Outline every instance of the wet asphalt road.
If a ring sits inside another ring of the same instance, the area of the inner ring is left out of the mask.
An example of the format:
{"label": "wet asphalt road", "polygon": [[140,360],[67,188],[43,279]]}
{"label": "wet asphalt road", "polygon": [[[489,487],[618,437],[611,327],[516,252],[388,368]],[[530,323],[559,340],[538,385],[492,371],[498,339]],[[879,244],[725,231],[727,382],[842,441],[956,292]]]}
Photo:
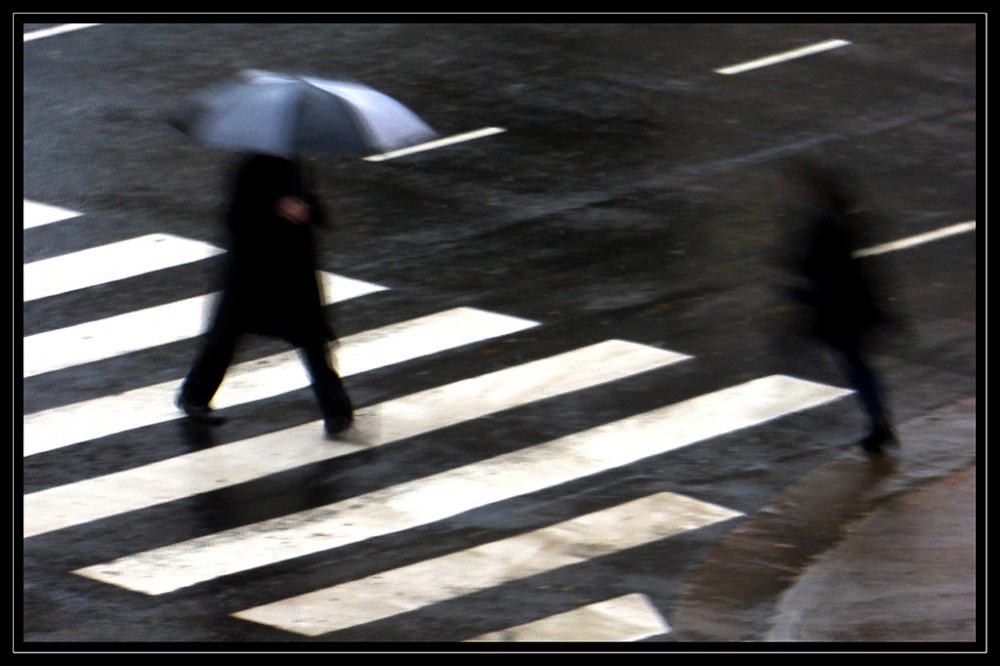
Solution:
{"label": "wet asphalt road", "polygon": [[[844,381],[823,353],[788,337],[789,311],[773,288],[785,208],[773,174],[783,158],[807,153],[851,172],[882,215],[871,240],[881,244],[977,218],[977,30],[971,22],[939,24],[252,24],[105,24],[23,44],[23,198],[85,213],[76,220],[23,232],[25,263],[156,231],[221,244],[218,210],[230,155],[194,146],[162,121],[165,110],[196,88],[249,68],[355,77],[404,101],[443,135],[501,126],[502,134],[381,163],[320,157],[313,162],[324,192],[340,213],[336,228],[322,237],[323,269],[388,287],[388,291],[333,306],[329,312],[342,336],[462,305],[529,319],[542,325],[468,350],[372,371],[346,381],[357,404],[367,405],[603,340],[622,339],[693,356],[672,373],[640,374],[618,391],[587,391],[575,400],[550,400],[415,440],[411,445],[343,458],[223,491],[24,540],[23,638],[27,642],[238,642],[457,641],[640,590],[669,623],[676,592],[706,549],[740,522],[731,520],[414,612],[310,639],[229,617],[237,610],[486,542],[660,491],[681,493],[749,515],[819,464],[847,452],[863,424],[854,402],[844,400],[419,528],[152,598],[75,576],[72,570],[153,547],[325,504],[571,433],[777,372],[841,387]],[[883,343],[879,357],[900,422],[976,392],[977,234],[969,233],[872,258],[886,277],[906,329]],[[24,336],[202,294],[220,264],[212,259],[127,282],[93,288],[23,304]],[[26,379],[22,395],[26,415],[183,376],[198,344],[188,340]],[[187,452],[199,445],[175,422],[30,457],[24,460],[23,491],[28,493]],[[228,410],[230,421],[208,444],[231,442],[317,419],[308,389]],[[845,47],[741,74],[721,75],[714,69],[829,39],[849,40]],[[247,360],[283,350],[281,343],[255,339],[242,353]],[[648,640],[673,641],[669,631]]]}

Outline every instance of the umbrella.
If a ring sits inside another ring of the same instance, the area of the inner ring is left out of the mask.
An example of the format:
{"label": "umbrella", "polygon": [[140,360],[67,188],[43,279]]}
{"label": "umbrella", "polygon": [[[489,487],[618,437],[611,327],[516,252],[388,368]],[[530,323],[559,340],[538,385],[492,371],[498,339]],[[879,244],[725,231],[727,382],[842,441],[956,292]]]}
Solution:
{"label": "umbrella", "polygon": [[412,111],[392,97],[360,83],[252,70],[247,70],[235,81],[209,88],[196,95],[169,119],[170,123],[199,143],[232,150],[275,155],[290,158],[306,153],[324,153],[362,157],[401,149],[433,139],[438,135]]}

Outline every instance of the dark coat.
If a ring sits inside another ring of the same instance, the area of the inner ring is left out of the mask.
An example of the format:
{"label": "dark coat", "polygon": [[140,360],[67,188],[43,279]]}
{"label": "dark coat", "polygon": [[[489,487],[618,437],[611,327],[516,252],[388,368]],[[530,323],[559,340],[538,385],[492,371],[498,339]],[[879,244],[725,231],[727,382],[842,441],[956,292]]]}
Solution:
{"label": "dark coat", "polygon": [[[335,336],[323,316],[321,290],[316,273],[318,267],[313,228],[322,222],[322,214],[317,197],[310,191],[301,167],[294,161],[268,156],[250,156],[239,168],[225,220],[230,236],[228,262],[224,276],[223,293],[217,310],[217,323],[241,333],[252,333],[282,338],[299,347],[331,339]],[[283,196],[297,196],[312,205],[313,217],[307,224],[289,222],[275,213],[275,203]]]}
{"label": "dark coat", "polygon": [[800,278],[794,291],[798,300],[809,307],[813,315],[813,332],[835,347],[846,349],[857,348],[865,336],[885,319],[876,299],[873,285],[864,271],[860,260],[851,255],[855,249],[855,236],[851,217],[832,207],[817,205],[806,211],[804,232],[796,269]]}

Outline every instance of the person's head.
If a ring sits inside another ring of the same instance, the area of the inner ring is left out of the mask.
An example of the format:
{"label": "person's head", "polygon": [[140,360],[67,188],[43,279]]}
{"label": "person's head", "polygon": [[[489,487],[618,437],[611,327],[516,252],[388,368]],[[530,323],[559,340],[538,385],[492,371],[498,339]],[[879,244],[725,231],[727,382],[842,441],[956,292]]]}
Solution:
{"label": "person's head", "polygon": [[789,162],[783,169],[783,180],[797,195],[817,204],[840,211],[846,211],[853,207],[845,181],[843,177],[820,165],[813,161],[800,158]]}

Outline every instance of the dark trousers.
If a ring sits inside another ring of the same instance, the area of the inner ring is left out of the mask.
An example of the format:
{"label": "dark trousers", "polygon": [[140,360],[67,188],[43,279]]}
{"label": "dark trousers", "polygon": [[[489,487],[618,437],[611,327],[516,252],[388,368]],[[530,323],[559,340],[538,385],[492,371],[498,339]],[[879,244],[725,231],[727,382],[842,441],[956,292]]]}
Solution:
{"label": "dark trousers", "polygon": [[[184,399],[193,405],[208,406],[221,384],[234,355],[241,333],[230,326],[218,322],[207,335],[201,352],[183,384],[181,392]],[[332,421],[353,415],[353,406],[339,376],[330,365],[324,340],[298,346],[298,350],[311,378],[313,390],[319,404],[325,420]]]}
{"label": "dark trousers", "polygon": [[887,427],[889,422],[880,384],[874,368],[865,360],[859,348],[855,346],[848,346],[838,348],[845,375],[851,387],[855,390],[861,404],[869,418],[872,428]]}

